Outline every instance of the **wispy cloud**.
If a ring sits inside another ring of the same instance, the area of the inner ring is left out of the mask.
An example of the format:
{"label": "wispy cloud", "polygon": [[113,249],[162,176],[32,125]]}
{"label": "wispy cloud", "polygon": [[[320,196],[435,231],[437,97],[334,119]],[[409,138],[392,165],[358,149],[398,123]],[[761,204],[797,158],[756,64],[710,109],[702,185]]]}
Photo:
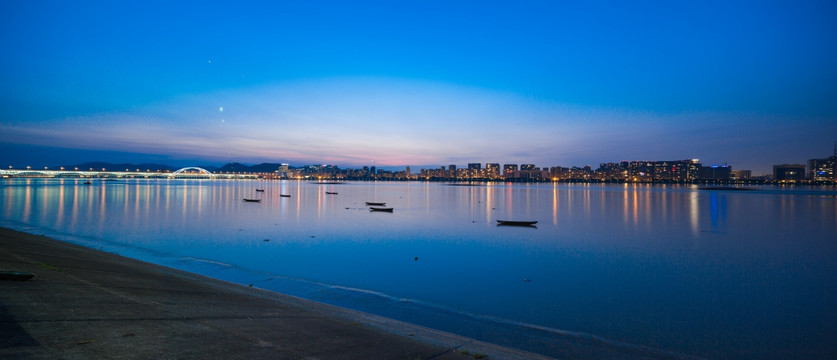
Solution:
{"label": "wispy cloud", "polygon": [[[280,84],[247,89],[186,96],[130,112],[101,114],[52,120],[45,123],[0,125],[5,142],[36,144],[87,149],[129,151],[198,157],[214,160],[323,162],[350,165],[374,163],[385,165],[457,163],[462,159],[477,162],[532,162],[541,166],[595,164],[601,161],[689,157],[701,149],[726,141],[740,141],[761,121],[760,117],[709,113],[661,114],[610,109],[585,108],[536,101],[508,94],[442,84],[388,79],[353,79],[349,78]],[[782,130],[774,120],[768,132]]]}

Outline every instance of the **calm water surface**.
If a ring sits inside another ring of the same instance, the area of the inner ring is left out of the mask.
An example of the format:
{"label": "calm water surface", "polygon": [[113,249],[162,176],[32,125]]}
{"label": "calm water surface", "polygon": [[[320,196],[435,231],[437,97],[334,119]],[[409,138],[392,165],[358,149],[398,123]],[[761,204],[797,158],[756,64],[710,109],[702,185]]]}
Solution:
{"label": "calm water surface", "polygon": [[[323,184],[287,181],[128,180],[84,182],[76,179],[0,179],[0,225],[49,236],[198,273],[392,317],[477,338],[559,356],[549,345],[551,336],[598,340],[627,347],[645,347],[708,358],[837,358],[837,220],[837,191],[833,188],[758,188],[754,191],[703,191],[691,186],[635,185],[496,184],[456,187],[439,183],[365,183]],[[496,226],[496,219],[538,220],[537,228]],[[393,213],[369,212],[364,201],[380,201],[396,209]],[[262,203],[243,203],[244,198],[262,198]],[[531,341],[535,331],[546,341]]]}

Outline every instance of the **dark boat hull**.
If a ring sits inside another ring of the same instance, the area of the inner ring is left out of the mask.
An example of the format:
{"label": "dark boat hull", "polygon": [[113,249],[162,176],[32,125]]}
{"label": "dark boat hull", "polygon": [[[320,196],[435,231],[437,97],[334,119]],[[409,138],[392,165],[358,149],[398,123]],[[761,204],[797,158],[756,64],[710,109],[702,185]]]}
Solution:
{"label": "dark boat hull", "polygon": [[388,208],[374,207],[370,207],[370,211],[381,212],[393,212],[393,208]]}
{"label": "dark boat hull", "polygon": [[27,272],[12,270],[2,270],[0,273],[0,280],[13,281],[25,281],[30,279],[36,275]]}
{"label": "dark boat hull", "polygon": [[383,202],[366,202],[364,203],[368,206],[384,206],[387,204]]}
{"label": "dark boat hull", "polygon": [[243,199],[244,202],[261,202],[261,199],[245,199],[247,198]]}
{"label": "dark boat hull", "polygon": [[537,221],[519,221],[501,220],[497,220],[498,225],[519,226],[533,226],[539,222]]}

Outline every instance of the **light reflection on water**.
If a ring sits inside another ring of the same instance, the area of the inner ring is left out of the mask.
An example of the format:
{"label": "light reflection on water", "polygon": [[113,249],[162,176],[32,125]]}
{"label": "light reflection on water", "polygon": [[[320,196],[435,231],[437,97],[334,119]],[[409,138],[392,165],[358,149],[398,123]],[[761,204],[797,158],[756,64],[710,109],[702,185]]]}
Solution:
{"label": "light reflection on water", "polygon": [[[591,334],[616,341],[714,358],[830,358],[837,354],[837,347],[830,339],[837,329],[837,196],[833,188],[766,188],[745,192],[699,191],[695,187],[674,185],[500,184],[457,186],[435,183],[371,183],[319,184],[304,182],[141,180],[96,181],[90,186],[77,179],[13,179],[0,182],[1,225],[51,233],[70,241],[208,275],[360,309],[452,331],[461,327],[438,317],[407,316],[405,299],[469,314]],[[344,296],[345,288],[385,295],[392,300],[385,304]],[[497,227],[496,219],[539,220],[537,228]],[[333,286],[306,290],[289,287],[279,279],[297,279]],[[386,202],[395,213],[370,213],[364,201]],[[244,198],[261,197],[262,203],[243,203]]]}

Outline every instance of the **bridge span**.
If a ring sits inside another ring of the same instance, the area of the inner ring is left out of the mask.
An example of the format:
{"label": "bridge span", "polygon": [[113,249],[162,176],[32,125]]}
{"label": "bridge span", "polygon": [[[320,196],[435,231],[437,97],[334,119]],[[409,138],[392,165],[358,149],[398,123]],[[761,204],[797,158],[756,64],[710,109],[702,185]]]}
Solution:
{"label": "bridge span", "polygon": [[185,167],[173,172],[149,171],[130,171],[130,168],[123,171],[112,171],[104,169],[98,170],[89,170],[69,169],[61,168],[57,170],[41,169],[0,169],[0,178],[25,177],[66,178],[134,178],[177,179],[255,179],[261,177],[257,174],[245,173],[213,173],[199,167]]}

